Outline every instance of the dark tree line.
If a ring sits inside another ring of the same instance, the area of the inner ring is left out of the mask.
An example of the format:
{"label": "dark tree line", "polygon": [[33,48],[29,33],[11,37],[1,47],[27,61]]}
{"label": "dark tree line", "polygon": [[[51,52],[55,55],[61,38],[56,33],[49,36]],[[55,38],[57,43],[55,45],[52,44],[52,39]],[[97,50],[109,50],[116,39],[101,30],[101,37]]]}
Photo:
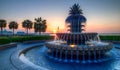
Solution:
{"label": "dark tree line", "polygon": [[[27,36],[28,34],[30,29],[34,28],[34,32],[39,32],[40,35],[42,33],[40,32],[45,32],[47,27],[46,23],[47,25],[46,21],[47,20],[45,20],[40,17],[39,18],[35,18],[35,20],[33,23],[31,20],[27,19],[22,22],[22,27],[25,28]],[[8,23],[10,24],[8,26],[10,30],[11,28],[13,32],[13,36],[14,34],[15,29],[18,29],[18,23],[16,21],[12,21]],[[3,30],[7,25],[7,21],[3,19],[0,19],[0,25],[1,35],[3,35]]]}

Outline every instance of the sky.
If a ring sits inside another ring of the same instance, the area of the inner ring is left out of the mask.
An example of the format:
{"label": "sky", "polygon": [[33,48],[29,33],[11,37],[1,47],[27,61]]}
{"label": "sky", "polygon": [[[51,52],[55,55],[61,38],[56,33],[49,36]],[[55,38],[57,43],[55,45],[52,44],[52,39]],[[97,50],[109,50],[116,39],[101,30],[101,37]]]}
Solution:
{"label": "sky", "polygon": [[[66,30],[65,24],[65,20],[69,15],[68,16],[69,10],[70,8],[73,4],[78,3],[83,11],[84,14],[83,15],[87,18],[86,27],[85,26],[86,32],[90,32],[107,33],[120,33],[120,0],[0,0],[0,19],[5,19],[9,25],[10,20],[11,21],[16,21],[19,25],[18,31],[24,31],[25,29],[21,27],[22,22],[26,19],[28,19],[34,22],[34,19],[40,17],[47,20],[47,32],[53,32],[59,25],[60,32],[65,32]],[[33,28],[32,30],[31,28],[30,32],[34,32]],[[9,27],[5,28],[8,29],[8,28]]]}

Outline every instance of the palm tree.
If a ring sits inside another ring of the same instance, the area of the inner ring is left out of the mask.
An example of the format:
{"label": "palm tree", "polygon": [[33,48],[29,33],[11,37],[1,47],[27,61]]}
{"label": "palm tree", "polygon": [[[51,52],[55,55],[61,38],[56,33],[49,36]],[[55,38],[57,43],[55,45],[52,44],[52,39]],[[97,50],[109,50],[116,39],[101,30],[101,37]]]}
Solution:
{"label": "palm tree", "polygon": [[40,16],[39,18],[35,18],[34,27],[35,32],[39,32],[40,35],[41,33],[42,28],[41,30],[42,24],[42,18]]}
{"label": "palm tree", "polygon": [[2,19],[0,19],[0,23],[1,35],[3,34],[3,28],[5,28],[7,23],[6,20]]}
{"label": "palm tree", "polygon": [[9,29],[13,29],[13,37],[14,35],[14,29],[18,29],[18,25],[17,22],[13,21],[12,20],[9,24]]}
{"label": "palm tree", "polygon": [[35,32],[39,32],[40,35],[42,33],[40,32],[45,32],[46,30],[46,26],[47,28],[46,24],[46,20],[42,20],[42,18],[40,16],[39,18],[35,18],[34,27]]}
{"label": "palm tree", "polygon": [[28,20],[24,20],[22,23],[22,27],[26,29],[27,34],[28,36],[28,30],[31,29],[33,24],[32,21],[31,21],[27,19]]}
{"label": "palm tree", "polygon": [[45,32],[47,27],[46,22],[46,20],[43,20],[42,23],[42,32]]}
{"label": "palm tree", "polygon": [[39,32],[40,35],[41,33],[41,27],[42,25],[35,22],[34,24],[34,28],[35,32]]}
{"label": "palm tree", "polygon": [[84,29],[81,28],[85,26],[85,25],[81,23],[85,23],[87,19],[83,16],[83,14],[82,10],[79,5],[80,4],[74,4],[71,8],[70,6],[69,15],[66,20],[67,21],[65,22],[70,24],[70,29],[71,27],[70,32],[82,32]]}

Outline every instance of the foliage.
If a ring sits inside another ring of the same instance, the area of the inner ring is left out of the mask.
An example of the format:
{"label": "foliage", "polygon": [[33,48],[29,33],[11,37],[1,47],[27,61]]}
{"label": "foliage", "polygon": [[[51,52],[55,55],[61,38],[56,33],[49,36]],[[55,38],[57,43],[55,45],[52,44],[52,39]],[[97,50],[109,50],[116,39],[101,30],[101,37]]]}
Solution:
{"label": "foliage", "polygon": [[41,32],[45,32],[47,27],[46,22],[46,20],[43,20],[40,16],[39,18],[35,18],[34,27],[35,32],[39,32],[40,35]]}
{"label": "foliage", "polygon": [[0,44],[5,44],[10,43],[10,39],[6,37],[0,37]]}
{"label": "foliage", "polygon": [[28,29],[32,29],[32,25],[33,25],[32,21],[31,21],[27,19],[26,21],[25,19],[22,23],[22,27],[26,29],[27,31],[26,30],[28,36]]}
{"label": "foliage", "polygon": [[18,36],[4,37],[0,37],[0,44],[4,44],[12,42],[21,42],[28,41],[41,40],[49,40],[54,38],[52,36],[44,35],[42,36]]}
{"label": "foliage", "polygon": [[120,36],[109,36],[105,35],[107,36],[100,36],[100,39],[104,41],[120,41]]}
{"label": "foliage", "polygon": [[[45,32],[47,27],[46,22],[46,20],[45,20],[40,17],[39,18],[35,18],[34,27],[35,32],[40,32],[38,33]],[[25,28],[26,33],[28,36],[28,30],[32,29],[33,25],[33,22],[30,20],[27,19],[22,22],[22,27]],[[11,21],[8,26],[10,28],[8,29],[13,29],[13,36],[14,34],[14,30],[18,28],[18,25],[16,21]],[[7,24],[6,20],[2,19],[0,19],[0,23],[1,35],[3,35],[3,28],[5,28]]]}
{"label": "foliage", "polygon": [[9,26],[9,29],[13,29],[13,36],[14,34],[14,29],[17,29],[18,27],[18,26],[17,22],[13,21],[12,20],[8,26]]}
{"label": "foliage", "polygon": [[7,23],[6,20],[2,19],[0,19],[0,25],[1,33],[2,35],[3,28],[5,28]]}

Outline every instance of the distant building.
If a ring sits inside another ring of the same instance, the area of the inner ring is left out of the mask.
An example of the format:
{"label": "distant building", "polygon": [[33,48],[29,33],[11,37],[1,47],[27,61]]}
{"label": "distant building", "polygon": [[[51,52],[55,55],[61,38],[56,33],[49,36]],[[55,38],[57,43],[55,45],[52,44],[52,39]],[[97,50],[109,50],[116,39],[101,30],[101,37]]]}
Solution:
{"label": "distant building", "polygon": [[[11,31],[7,31],[5,28],[2,33],[4,35],[13,35],[13,32]],[[1,35],[1,31],[0,33]]]}
{"label": "distant building", "polygon": [[15,34],[18,35],[25,35],[25,32],[19,31]]}
{"label": "distant building", "polygon": [[36,35],[50,35],[50,33],[41,32],[41,34],[39,34],[39,32],[33,34]]}

